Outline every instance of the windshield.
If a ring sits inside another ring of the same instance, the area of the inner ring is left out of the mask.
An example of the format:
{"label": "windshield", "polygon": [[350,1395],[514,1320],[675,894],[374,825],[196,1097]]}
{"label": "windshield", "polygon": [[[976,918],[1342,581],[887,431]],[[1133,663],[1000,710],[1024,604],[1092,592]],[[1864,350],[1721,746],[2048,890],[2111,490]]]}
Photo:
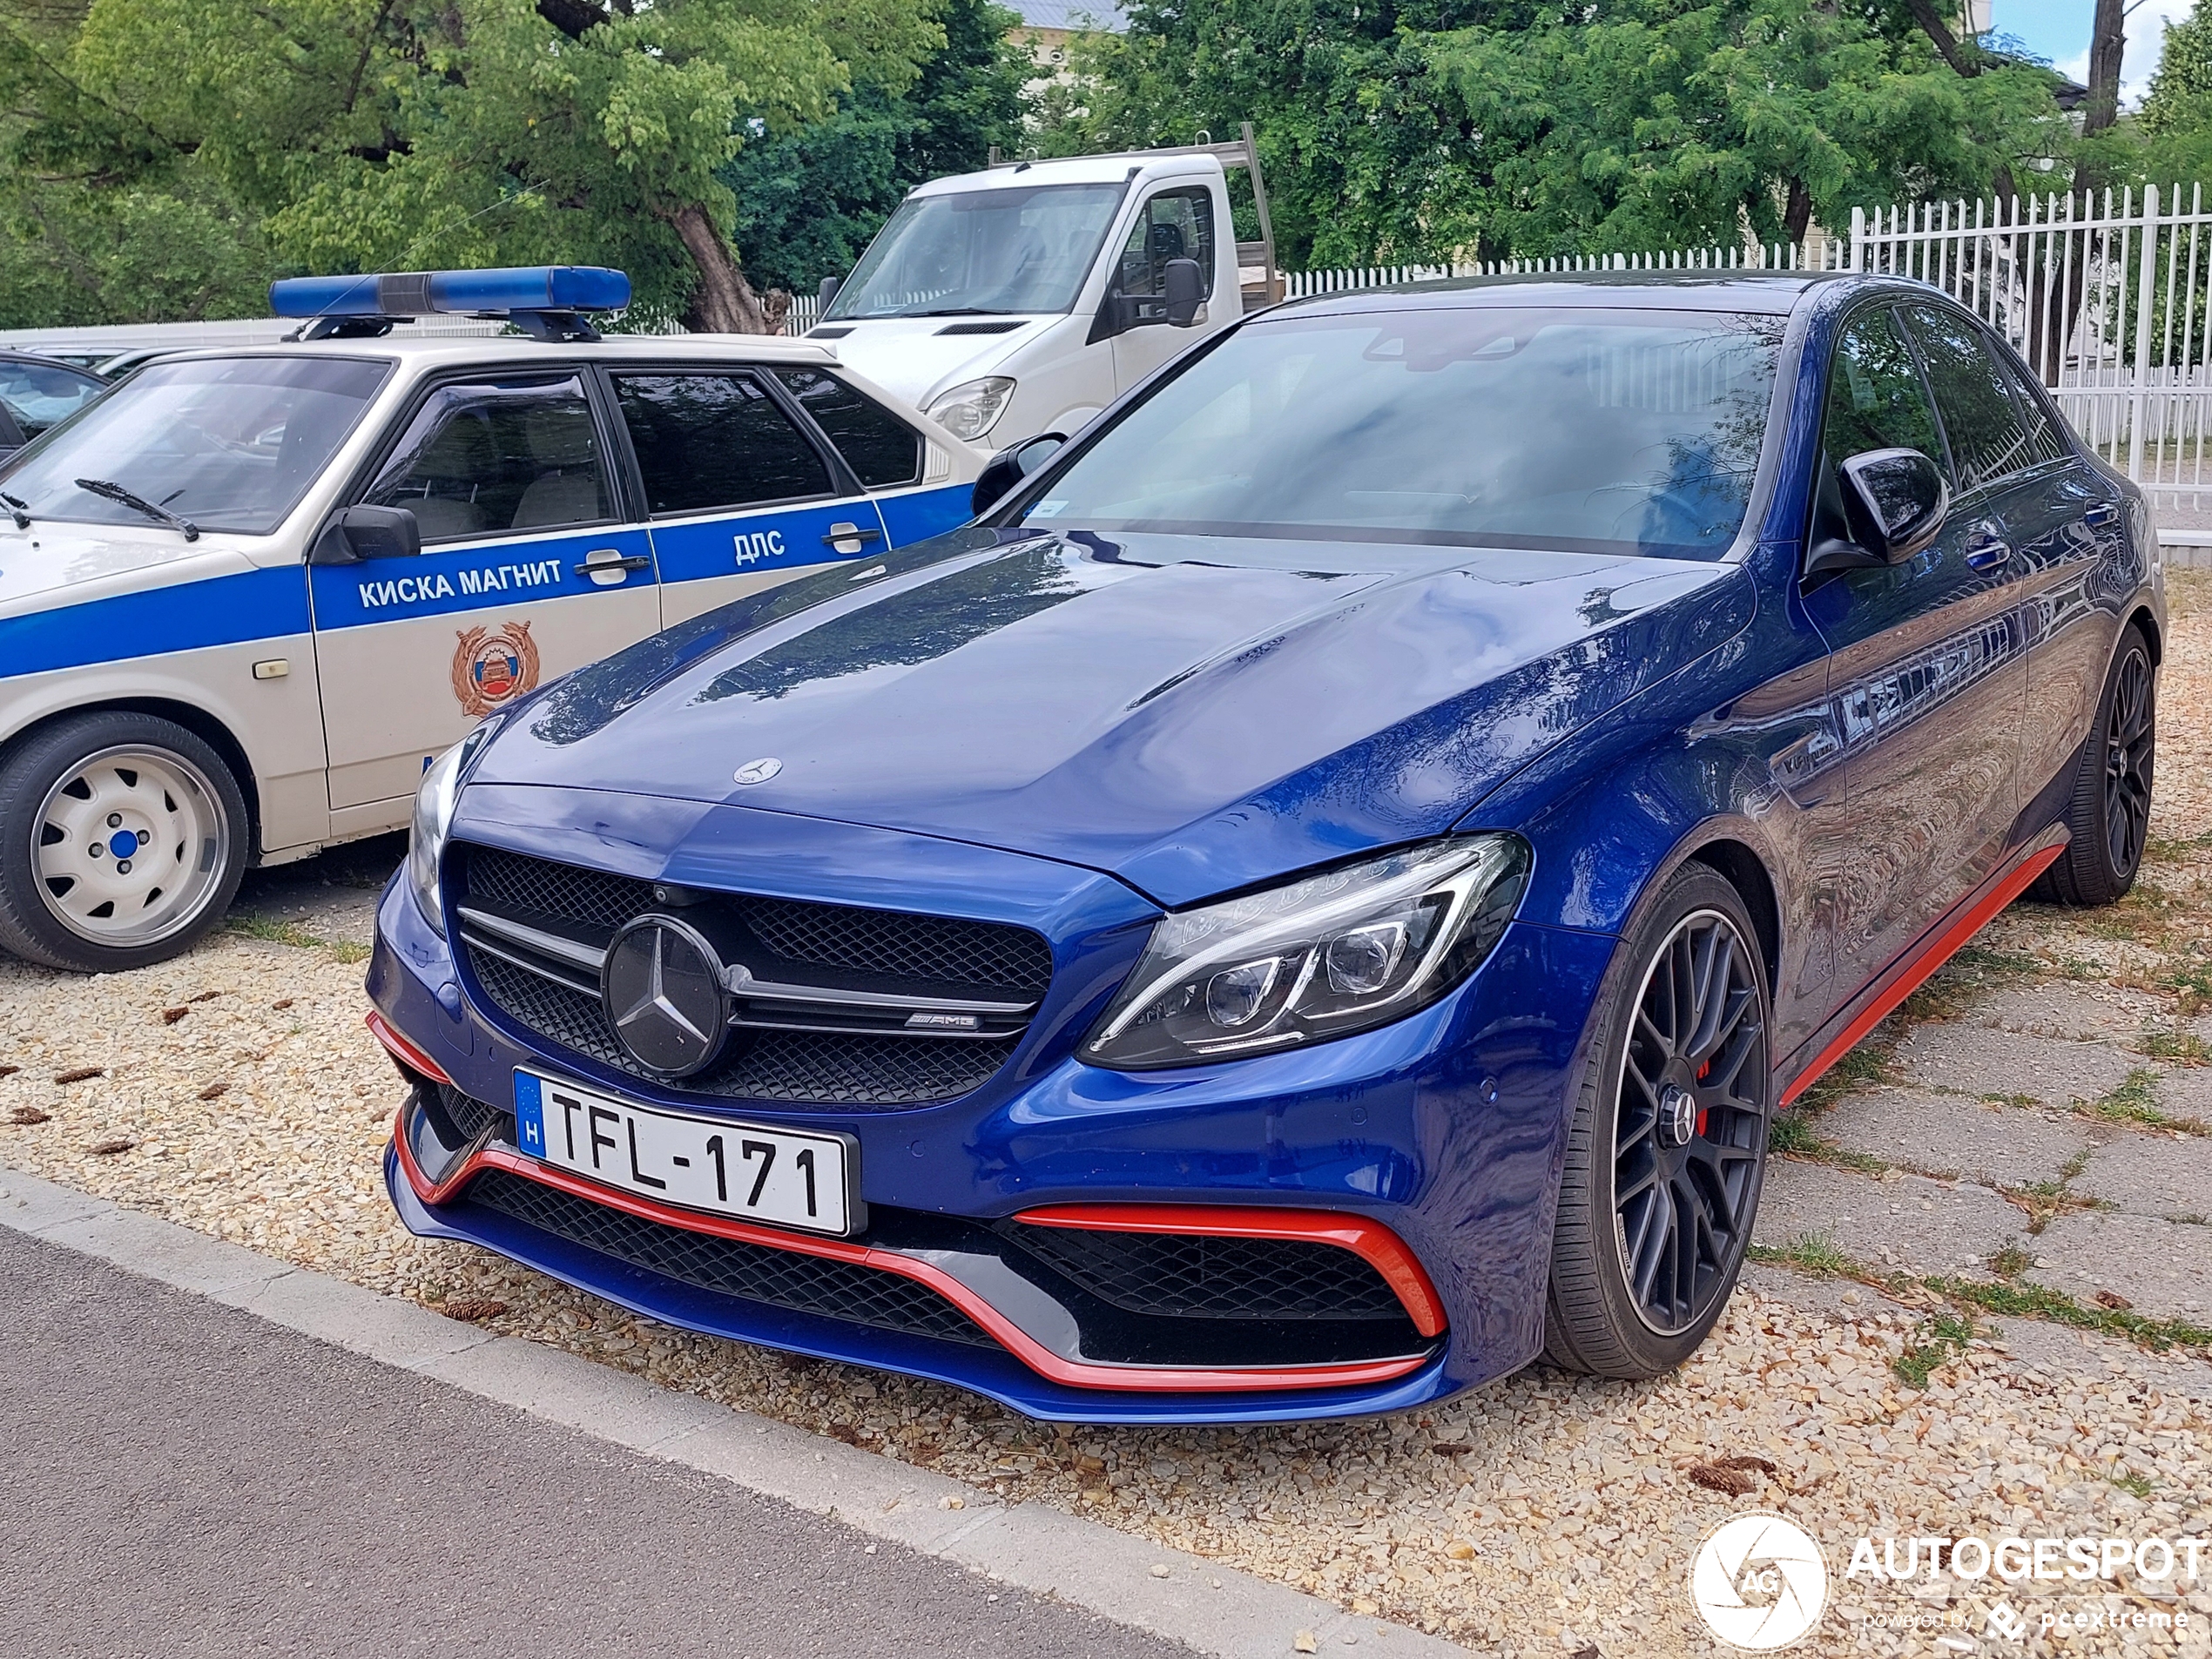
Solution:
{"label": "windshield", "polygon": [[1689,557],[1715,557],[1733,542],[1744,515],[1764,433],[1784,319],[1735,314],[1481,307],[1280,319],[1246,326],[1164,385],[1082,454],[1022,515],[1031,524],[1199,534],[1456,543]]}
{"label": "windshield", "polygon": [[25,438],[35,436],[72,413],[106,389],[105,382],[64,367],[0,360],[0,403],[4,403]]}
{"label": "windshield", "polygon": [[144,525],[147,515],[80,487],[78,479],[105,480],[206,529],[263,535],[279,525],[327,463],[390,372],[388,363],[368,360],[265,357],[155,362],[0,467],[0,489],[18,498],[35,518]]}
{"label": "windshield", "polygon": [[890,218],[825,314],[825,320],[921,315],[1010,313],[1064,313],[1073,306],[1123,198],[1121,182],[991,189],[907,199]]}

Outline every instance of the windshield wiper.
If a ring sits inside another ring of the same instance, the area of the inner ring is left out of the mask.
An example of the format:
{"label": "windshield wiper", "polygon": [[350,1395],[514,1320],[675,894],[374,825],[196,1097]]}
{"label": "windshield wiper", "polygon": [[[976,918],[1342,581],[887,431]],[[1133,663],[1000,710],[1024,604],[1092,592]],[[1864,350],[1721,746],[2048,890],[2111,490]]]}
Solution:
{"label": "windshield wiper", "polygon": [[26,529],[30,527],[31,520],[27,510],[27,502],[5,492],[0,492],[0,503],[6,506],[17,529]]}
{"label": "windshield wiper", "polygon": [[906,310],[893,314],[901,317],[936,317],[1004,314],[990,308],[974,307],[956,307],[938,308]]}
{"label": "windshield wiper", "polygon": [[133,509],[155,521],[179,529],[187,542],[197,541],[200,533],[199,528],[191,522],[111,481],[79,478],[74,481],[78,487]]}

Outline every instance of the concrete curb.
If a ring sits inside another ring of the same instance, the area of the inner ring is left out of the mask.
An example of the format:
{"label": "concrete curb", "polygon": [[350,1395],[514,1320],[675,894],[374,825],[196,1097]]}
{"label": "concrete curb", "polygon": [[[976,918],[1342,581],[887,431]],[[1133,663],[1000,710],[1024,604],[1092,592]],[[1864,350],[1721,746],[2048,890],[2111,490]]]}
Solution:
{"label": "concrete curb", "polygon": [[1298,1633],[1312,1632],[1324,1653],[1352,1648],[1380,1659],[1464,1659],[1467,1649],[1405,1627],[1351,1615],[1332,1603],[1040,1504],[1008,1507],[967,1485],[744,1412],[731,1410],[538,1343],[494,1335],[406,1303],[0,1166],[0,1226],[71,1249],[126,1271],[234,1306],[273,1324],[555,1422],[610,1444],[708,1474],[1034,1594],[1046,1595],[1220,1659],[1278,1659],[1294,1653]]}

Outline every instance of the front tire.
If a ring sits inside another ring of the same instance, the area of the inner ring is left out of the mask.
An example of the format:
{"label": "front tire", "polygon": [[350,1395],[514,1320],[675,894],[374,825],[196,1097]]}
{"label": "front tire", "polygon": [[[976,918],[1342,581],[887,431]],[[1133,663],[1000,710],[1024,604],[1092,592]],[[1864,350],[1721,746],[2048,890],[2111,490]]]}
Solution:
{"label": "front tire", "polygon": [[0,947],[48,967],[85,973],[132,969],[180,954],[220,919],[235,894],[243,873],[248,839],[246,807],[238,781],[212,746],[185,727],[155,716],[114,710],[67,718],[23,739],[0,764]]}
{"label": "front tire", "polygon": [[2126,630],[2077,762],[2065,822],[2072,835],[2068,846],[2029,890],[2032,899],[2079,908],[2114,903],[2133,887],[2147,841],[2155,758],[2156,681],[2148,640],[2138,625]]}
{"label": "front tire", "polygon": [[1608,979],[1578,1083],[1552,1250],[1544,1358],[1564,1369],[1621,1379],[1649,1379],[1673,1369],[1697,1348],[1724,1308],[1745,1256],[1761,1191],[1774,1093],[1767,971],[1747,909],[1734,887],[1710,867],[1691,862],[1672,875],[1626,940]]}

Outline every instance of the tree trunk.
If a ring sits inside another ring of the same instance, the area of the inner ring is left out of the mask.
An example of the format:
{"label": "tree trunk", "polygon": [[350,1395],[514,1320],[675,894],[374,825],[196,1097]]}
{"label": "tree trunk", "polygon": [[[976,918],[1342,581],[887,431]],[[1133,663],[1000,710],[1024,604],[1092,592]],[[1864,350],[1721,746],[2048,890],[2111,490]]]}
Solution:
{"label": "tree trunk", "polygon": [[1811,203],[1808,189],[1801,178],[1791,176],[1787,179],[1784,219],[1786,240],[1794,246],[1804,241],[1811,219]]}
{"label": "tree trunk", "polygon": [[732,250],[702,206],[693,204],[678,210],[670,217],[699,275],[682,320],[693,332],[765,334],[772,330],[759,298],[746,280]]}
{"label": "tree trunk", "polygon": [[2083,106],[2082,134],[2088,136],[2110,129],[2116,123],[2121,74],[2125,43],[2123,0],[2096,0],[2088,63],[2087,95]]}

